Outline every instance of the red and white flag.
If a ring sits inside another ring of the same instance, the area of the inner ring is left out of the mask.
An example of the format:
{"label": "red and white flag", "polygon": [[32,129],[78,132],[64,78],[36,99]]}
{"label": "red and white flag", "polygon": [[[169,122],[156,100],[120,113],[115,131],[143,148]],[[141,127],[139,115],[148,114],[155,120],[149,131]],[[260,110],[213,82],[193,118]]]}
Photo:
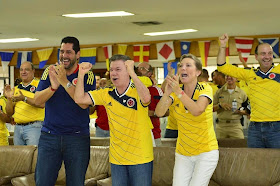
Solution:
{"label": "red and white flag", "polygon": [[161,43],[157,43],[157,50],[158,60],[166,61],[170,60],[175,59],[175,55],[174,50],[173,41],[169,42]]}
{"label": "red and white flag", "polygon": [[254,38],[249,38],[239,37],[235,37],[236,46],[238,53],[240,50],[242,58],[247,62],[247,60],[251,52],[253,41],[254,43]]}
{"label": "red and white flag", "polygon": [[137,62],[149,62],[149,57],[150,45],[148,44],[144,44],[146,45],[134,45],[133,48],[134,52],[133,53],[134,57],[134,61]]}
{"label": "red and white flag", "polygon": [[207,67],[207,61],[209,53],[210,45],[210,41],[200,41],[198,42],[199,48],[199,49],[201,57],[202,66],[205,67]]}
{"label": "red and white flag", "polygon": [[109,58],[113,57],[112,56],[112,45],[108,45],[103,47],[104,53],[106,60],[106,67],[109,72],[109,65],[110,67],[109,62]]}

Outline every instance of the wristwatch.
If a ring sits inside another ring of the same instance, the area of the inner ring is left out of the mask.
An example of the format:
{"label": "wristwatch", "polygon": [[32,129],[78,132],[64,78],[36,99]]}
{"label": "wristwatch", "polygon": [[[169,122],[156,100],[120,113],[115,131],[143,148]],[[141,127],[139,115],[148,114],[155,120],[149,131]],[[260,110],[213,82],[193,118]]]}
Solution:
{"label": "wristwatch", "polygon": [[70,82],[68,82],[66,86],[66,88],[70,88],[73,84]]}

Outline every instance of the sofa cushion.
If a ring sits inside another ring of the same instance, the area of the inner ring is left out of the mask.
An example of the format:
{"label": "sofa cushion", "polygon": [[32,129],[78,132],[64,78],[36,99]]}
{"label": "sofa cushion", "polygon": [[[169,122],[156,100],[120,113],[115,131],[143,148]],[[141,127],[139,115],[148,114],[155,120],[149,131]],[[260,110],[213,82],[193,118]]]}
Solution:
{"label": "sofa cushion", "polygon": [[216,169],[211,179],[220,185],[225,186],[237,185],[240,186],[255,185],[253,186],[274,185],[280,181],[280,149],[265,149],[243,148],[219,148],[220,156],[218,164]]}
{"label": "sofa cushion", "polygon": [[99,180],[97,182],[97,186],[112,186],[112,178],[110,177],[105,179]]}
{"label": "sofa cushion", "polygon": [[35,146],[4,146],[0,148],[0,182],[7,182],[7,180],[11,180],[11,178],[18,176],[29,174],[31,173],[31,167],[33,159],[33,155],[36,148]]}
{"label": "sofa cushion", "polygon": [[110,144],[110,137],[90,137],[90,146],[109,146]]}
{"label": "sofa cushion", "polygon": [[154,147],[154,158],[152,184],[154,186],[163,186],[172,185],[173,173],[174,164],[175,160],[175,147]]}

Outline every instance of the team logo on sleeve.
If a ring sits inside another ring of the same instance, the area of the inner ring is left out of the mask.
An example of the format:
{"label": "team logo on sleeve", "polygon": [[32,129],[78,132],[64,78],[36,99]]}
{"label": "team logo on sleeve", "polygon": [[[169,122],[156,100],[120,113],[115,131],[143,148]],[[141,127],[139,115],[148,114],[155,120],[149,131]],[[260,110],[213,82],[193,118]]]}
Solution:
{"label": "team logo on sleeve", "polygon": [[30,92],[35,92],[36,88],[37,87],[33,86],[30,88]]}
{"label": "team logo on sleeve", "polygon": [[131,98],[127,100],[127,105],[128,107],[132,107],[136,104],[135,103],[134,99]]}
{"label": "team logo on sleeve", "polygon": [[270,73],[268,77],[271,79],[274,79],[276,77],[275,73]]}
{"label": "team logo on sleeve", "polygon": [[74,78],[72,81],[72,83],[75,87],[76,86],[78,78]]}

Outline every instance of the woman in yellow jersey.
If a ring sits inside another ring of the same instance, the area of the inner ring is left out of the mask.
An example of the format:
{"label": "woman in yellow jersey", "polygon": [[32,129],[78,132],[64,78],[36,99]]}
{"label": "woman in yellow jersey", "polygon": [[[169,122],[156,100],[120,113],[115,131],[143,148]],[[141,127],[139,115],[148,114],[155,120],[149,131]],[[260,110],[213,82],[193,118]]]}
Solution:
{"label": "woman in yellow jersey", "polygon": [[[181,57],[177,75],[169,76],[166,79],[167,83],[164,94],[157,106],[155,111],[158,117],[164,115],[167,110],[170,106],[174,107],[174,115],[177,121],[178,127],[178,138],[176,148],[176,154],[173,179],[173,185],[176,186],[196,185],[203,186],[207,186],[212,175],[217,165],[219,157],[218,146],[214,130],[212,112],[213,106],[212,99],[213,101],[212,89],[209,84],[202,82],[198,82],[197,78],[200,74],[202,69],[202,64],[198,58],[191,54],[186,54]],[[181,89],[179,85],[179,79],[184,84]]]}

